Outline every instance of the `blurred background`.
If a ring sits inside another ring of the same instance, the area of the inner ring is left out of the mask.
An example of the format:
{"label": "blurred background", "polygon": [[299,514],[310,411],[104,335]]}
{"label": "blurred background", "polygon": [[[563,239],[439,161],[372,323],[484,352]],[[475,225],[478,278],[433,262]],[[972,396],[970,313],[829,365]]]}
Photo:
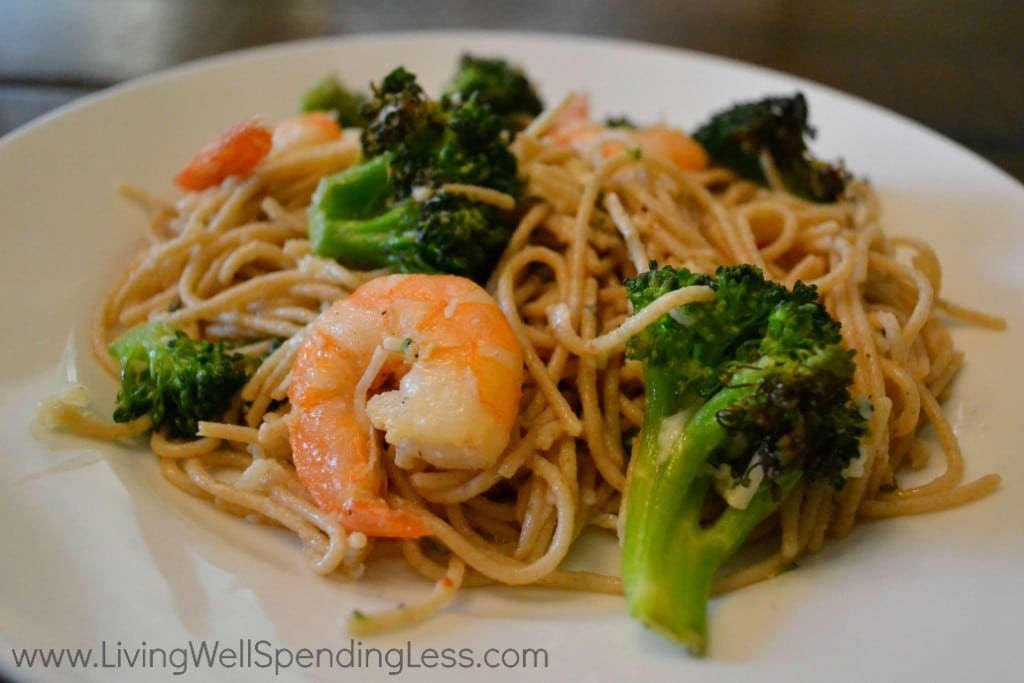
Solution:
{"label": "blurred background", "polygon": [[572,33],[637,40],[707,52],[801,76],[859,96],[918,121],[979,154],[1024,182],[1024,1],[1011,0],[733,0],[698,2],[673,0],[0,0],[0,135],[84,94],[177,64],[237,49],[305,38],[400,30],[471,28]]}

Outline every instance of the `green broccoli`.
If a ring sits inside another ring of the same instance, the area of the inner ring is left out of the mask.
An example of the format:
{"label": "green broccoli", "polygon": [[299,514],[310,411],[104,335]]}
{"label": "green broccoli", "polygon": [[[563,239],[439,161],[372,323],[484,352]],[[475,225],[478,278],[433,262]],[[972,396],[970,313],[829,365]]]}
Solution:
{"label": "green broccoli", "polygon": [[485,280],[511,234],[513,226],[506,213],[492,205],[445,191],[444,184],[459,183],[487,187],[516,197],[519,190],[518,167],[501,120],[472,98],[460,103],[428,99],[412,74],[399,67],[373,87],[373,96],[362,109],[369,121],[362,134],[364,162],[321,180],[314,194],[310,210],[310,238],[314,254],[357,268],[387,267],[400,272],[444,272]]}
{"label": "green broccoli", "polygon": [[644,419],[626,493],[622,564],[622,579],[631,615],[700,654],[705,650],[707,605],[714,576],[760,522],[773,513],[799,480],[819,481],[840,489],[852,462],[857,460],[867,423],[849,394],[854,369],[853,354],[840,346],[840,326],[817,300],[816,288],[799,283],[791,290],[766,280],[758,268],[744,265],[719,268],[714,278],[664,266],[626,282],[628,297],[638,311],[662,294],[689,285],[706,285],[714,290],[714,299],[685,305],[662,317],[629,341],[627,356],[642,362],[646,390]]}
{"label": "green broccoli", "polygon": [[228,408],[235,393],[240,390],[255,369],[257,360],[232,350],[227,343],[191,340],[181,331],[161,322],[149,322],[132,328],[110,344],[108,350],[121,364],[121,384],[112,418],[117,422],[126,422],[147,414],[151,416],[155,430],[166,426],[170,437],[196,438],[198,422],[219,416]]}
{"label": "green broccoli", "polygon": [[503,118],[510,130],[515,131],[521,130],[534,117],[542,111],[543,103],[534,86],[522,70],[502,58],[485,58],[464,54],[460,60],[455,73],[443,90],[443,96],[462,103],[473,97],[481,104],[487,106],[495,114]]}
{"label": "green broccoli", "polygon": [[806,100],[800,92],[791,97],[770,97],[757,101],[738,104],[715,115],[695,132],[693,137],[705,148],[713,163],[729,168],[743,178],[765,185],[767,181],[760,158],[764,152],[769,156],[787,190],[794,194],[815,202],[834,202],[844,192],[850,176],[840,163],[830,163],[813,158],[809,153],[806,140],[816,134],[808,122],[808,108]]}
{"label": "green broccoli", "polygon": [[614,128],[626,130],[634,130],[640,127],[630,117],[624,116],[615,116],[607,117],[604,122],[605,127],[610,128]]}
{"label": "green broccoli", "polygon": [[318,111],[332,112],[340,126],[347,127],[362,127],[367,121],[360,111],[366,99],[364,95],[350,90],[344,86],[335,74],[328,74],[304,94],[302,98],[300,108],[303,113]]}

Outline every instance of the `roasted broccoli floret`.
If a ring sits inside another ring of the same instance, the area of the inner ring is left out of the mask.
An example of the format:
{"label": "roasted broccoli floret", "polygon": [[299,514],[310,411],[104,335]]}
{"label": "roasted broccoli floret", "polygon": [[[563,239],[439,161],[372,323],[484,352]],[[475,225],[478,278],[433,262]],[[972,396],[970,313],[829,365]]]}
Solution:
{"label": "roasted broccoli floret", "polygon": [[362,135],[364,162],[322,180],[314,193],[310,211],[310,238],[314,253],[356,268],[388,267],[399,272],[444,272],[485,280],[511,234],[512,224],[506,213],[492,205],[445,190],[445,184],[467,184],[493,189],[515,197],[518,193],[517,163],[509,148],[509,137],[500,120],[472,98],[460,103],[429,99],[411,74],[399,67],[373,87],[373,97],[363,109],[369,121]]}
{"label": "roasted broccoli floret", "polygon": [[389,176],[397,194],[405,196],[417,188],[432,188],[444,183],[467,183],[496,189],[513,195],[518,190],[517,161],[509,149],[509,139],[500,119],[473,98],[461,103],[430,99],[418,84],[414,75],[399,67],[387,75],[380,84],[373,86],[373,98],[362,108],[368,119],[361,141],[366,158],[390,153]]}
{"label": "roasted broccoli floret", "polygon": [[126,422],[147,414],[151,416],[155,430],[166,426],[169,436],[181,438],[196,438],[198,422],[220,416],[230,405],[232,399],[255,369],[257,360],[233,350],[224,342],[199,341],[188,338],[185,333],[161,322],[150,322],[132,328],[109,345],[109,353],[120,362],[121,370],[121,383],[113,415],[115,422]]}
{"label": "roasted broccoli floret", "polygon": [[630,340],[626,355],[643,363],[646,397],[644,419],[626,493],[622,564],[622,580],[631,614],[643,623],[686,645],[694,654],[703,653],[706,643],[706,614],[713,578],[726,561],[733,556],[757,525],[775,511],[801,478],[840,488],[860,455],[867,422],[849,393],[854,369],[853,354],[840,346],[840,326],[817,300],[816,288],[798,283],[792,290],[765,280],[759,269],[744,265],[719,268],[714,278],[664,266],[627,281],[627,294],[636,311],[667,292],[694,284],[714,289],[714,299],[685,305],[665,315]]}
{"label": "roasted broccoli floret", "polygon": [[714,163],[731,169],[741,177],[764,185],[768,183],[762,163],[762,155],[768,155],[786,189],[796,195],[815,202],[833,202],[842,195],[851,177],[841,164],[818,160],[809,153],[806,140],[816,134],[808,122],[808,105],[802,93],[790,97],[770,97],[757,101],[738,104],[715,115],[694,133],[694,137],[706,150]]}
{"label": "roasted broccoli floret", "polygon": [[511,131],[521,130],[530,120],[542,111],[543,103],[534,86],[522,69],[501,58],[487,58],[464,54],[460,59],[456,72],[442,92],[445,97],[461,102],[474,98],[504,120]]}
{"label": "roasted broccoli floret", "polygon": [[509,235],[504,219],[494,207],[441,191],[421,199],[410,197],[397,202],[389,192],[388,168],[393,159],[390,155],[382,155],[321,183],[314,194],[313,205],[317,207],[310,225],[310,238],[317,254],[335,258],[350,267],[362,269],[387,268],[399,272],[454,273],[481,281],[486,279],[496,257],[504,247]]}
{"label": "roasted broccoli floret", "polygon": [[364,95],[353,91],[344,86],[335,74],[328,74],[303,95],[301,102],[301,112],[306,113],[316,111],[324,111],[333,113],[340,126],[347,127],[361,127],[367,122],[361,111],[366,99]]}

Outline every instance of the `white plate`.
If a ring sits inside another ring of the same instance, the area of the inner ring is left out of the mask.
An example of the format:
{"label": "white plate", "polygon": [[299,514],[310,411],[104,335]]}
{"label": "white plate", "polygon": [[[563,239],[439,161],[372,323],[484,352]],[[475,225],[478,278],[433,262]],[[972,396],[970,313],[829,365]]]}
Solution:
{"label": "white plate", "polygon": [[[0,140],[0,271],[3,336],[0,345],[0,454],[0,640],[5,640],[0,669],[33,680],[171,680],[178,649],[195,640],[226,647],[293,648],[348,648],[352,644],[337,622],[353,608],[381,606],[421,588],[393,573],[353,585],[312,576],[290,536],[229,519],[166,485],[144,452],[48,433],[33,422],[36,403],[76,376],[97,390],[99,402],[112,400],[114,388],[87,353],[86,330],[90,313],[124,261],[141,243],[139,215],[115,196],[115,184],[126,180],[169,193],[171,176],[199,145],[245,115],[283,116],[293,112],[301,92],[330,69],[360,86],[401,63],[418,73],[430,90],[443,82],[461,51],[508,56],[524,64],[550,102],[572,89],[590,92],[597,113],[666,120],[688,128],[735,100],[802,89],[809,97],[822,157],[844,157],[849,167],[870,177],[882,195],[887,231],[928,238],[943,259],[945,295],[1009,317],[1007,334],[955,328],[968,362],[947,407],[967,456],[968,477],[999,470],[1006,478],[1000,491],[984,501],[956,511],[863,526],[794,572],[713,602],[709,659],[700,662],[629,621],[618,598],[537,591],[465,591],[444,614],[410,631],[364,641],[357,649],[397,647],[382,666],[340,669],[350,655],[320,668],[286,667],[275,680],[383,678],[402,661],[406,674],[435,679],[500,675],[545,680],[699,679],[704,680],[1006,680],[1012,675],[1024,600],[1024,504],[1018,388],[1024,385],[1020,359],[1024,266],[1024,188],[990,165],[926,129],[853,98],[783,75],[701,55],[628,43],[553,36],[452,33],[379,36],[305,43],[252,51],[181,68],[88,98]],[[427,648],[471,648],[479,660],[488,648],[547,648],[548,666],[539,670],[455,668],[410,668]],[[77,669],[14,669],[12,648],[94,648],[93,665]],[[191,680],[274,679],[259,655],[248,669],[236,663],[195,672]],[[129,666],[138,647],[170,652],[170,667],[160,670],[160,654]]]}

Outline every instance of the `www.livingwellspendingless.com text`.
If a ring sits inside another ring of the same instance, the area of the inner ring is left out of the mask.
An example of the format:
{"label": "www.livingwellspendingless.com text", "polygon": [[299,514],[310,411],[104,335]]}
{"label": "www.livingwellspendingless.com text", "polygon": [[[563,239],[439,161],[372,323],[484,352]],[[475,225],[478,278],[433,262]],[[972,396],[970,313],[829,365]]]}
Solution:
{"label": "www.livingwellspendingless.com text", "polygon": [[282,647],[264,639],[241,638],[229,643],[218,640],[189,640],[171,647],[153,645],[143,641],[104,640],[91,647],[10,648],[14,668],[21,670],[45,669],[67,671],[81,669],[166,672],[179,677],[194,671],[237,670],[263,671],[277,675],[296,669],[342,670],[378,670],[394,676],[429,669],[545,669],[549,667],[549,654],[546,648],[518,647],[477,649],[447,647],[443,648],[417,647],[409,640],[401,647],[377,647],[352,639],[338,647]]}

